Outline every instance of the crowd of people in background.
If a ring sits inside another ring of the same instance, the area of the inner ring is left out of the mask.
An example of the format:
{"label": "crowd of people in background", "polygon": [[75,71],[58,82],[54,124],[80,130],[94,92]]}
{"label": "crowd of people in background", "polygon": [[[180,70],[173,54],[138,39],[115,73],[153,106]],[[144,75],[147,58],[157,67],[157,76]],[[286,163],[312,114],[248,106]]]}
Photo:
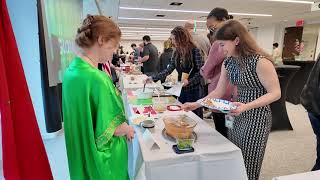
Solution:
{"label": "crowd of people in background", "polygon": [[[123,47],[118,45],[121,35],[121,31],[115,23],[103,16],[88,16],[79,29],[76,41],[83,51],[66,73],[63,88],[64,114],[66,141],[71,179],[87,179],[84,177],[95,177],[99,179],[128,179],[127,173],[126,138],[130,140],[134,135],[133,129],[125,123],[124,110],[117,90],[110,84],[109,77],[115,84],[117,80],[115,71],[120,71],[119,65],[128,61],[142,64],[142,72],[148,76],[145,82],[158,81],[164,82],[167,76],[175,70],[178,72],[178,79],[183,85],[179,101],[183,103],[182,108],[186,111],[192,111],[201,118],[203,118],[203,108],[197,101],[203,98],[218,98],[233,101],[237,108],[228,115],[214,111],[209,113],[213,118],[216,130],[240,148],[242,152],[249,180],[258,180],[266,146],[271,127],[271,112],[269,104],[279,99],[281,94],[278,78],[272,60],[277,64],[281,62],[281,55],[278,48],[278,43],[273,44],[274,50],[272,55],[265,53],[259,46],[243,24],[233,19],[225,8],[215,8],[208,14],[206,26],[209,31],[207,36],[195,32],[193,22],[188,22],[183,26],[173,28],[170,38],[164,42],[164,49],[160,56],[157,48],[148,35],[143,36],[140,44],[131,44],[132,52],[124,52]],[[319,109],[310,99],[305,89],[304,104],[308,110],[310,118],[318,138],[318,157],[320,152],[319,148],[320,126],[314,119],[319,119]],[[100,86],[95,85],[91,92],[85,88],[74,92],[69,89],[76,83],[80,83],[84,87],[89,86],[98,81]],[[79,122],[79,115],[70,112],[84,113],[87,123]],[[226,119],[234,118],[232,127],[226,127]],[[115,102],[114,108],[107,104],[101,103],[102,100]],[[80,171],[84,166],[78,165],[86,161],[87,170]],[[108,76],[104,76],[94,68],[105,71]],[[95,122],[95,129],[91,128],[92,132],[83,127],[92,126]],[[319,169],[320,162],[318,159],[314,169]],[[93,26],[97,20],[104,22]],[[319,68],[314,70],[319,78]],[[82,135],[89,136],[83,139]],[[108,160],[107,156],[114,157]],[[99,162],[93,165],[92,161]],[[86,35],[91,33],[91,37]],[[91,81],[83,80],[87,78]]]}

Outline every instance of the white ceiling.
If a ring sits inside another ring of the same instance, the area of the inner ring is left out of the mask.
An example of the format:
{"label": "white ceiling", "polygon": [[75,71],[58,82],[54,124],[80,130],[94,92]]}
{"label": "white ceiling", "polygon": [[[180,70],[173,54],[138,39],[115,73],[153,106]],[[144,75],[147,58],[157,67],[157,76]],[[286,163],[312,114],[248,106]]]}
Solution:
{"label": "white ceiling", "polygon": [[[288,22],[293,22],[298,19],[305,19],[306,22],[320,19],[320,11],[311,12],[311,4],[303,4],[279,2],[273,2],[262,0],[120,0],[119,7],[133,7],[146,8],[167,9],[189,10],[198,11],[209,11],[216,7],[221,7],[226,8],[229,12],[240,13],[269,14],[273,17],[240,16],[234,16],[235,19],[241,20],[248,25],[249,21],[251,27],[258,27],[266,24],[279,23],[284,23],[284,20],[288,20]],[[166,19],[181,19],[186,20],[195,19],[205,21],[207,13],[193,13],[173,12],[153,11],[131,10],[119,9],[118,17],[141,18],[145,18],[162,19],[155,16],[158,14],[164,14]],[[184,22],[153,21],[124,20],[118,19],[119,26],[126,27],[162,27],[171,28],[178,25],[183,25]],[[180,6],[170,6],[169,4],[174,1],[184,3]],[[200,23],[196,24],[198,28],[205,28],[205,23]]]}

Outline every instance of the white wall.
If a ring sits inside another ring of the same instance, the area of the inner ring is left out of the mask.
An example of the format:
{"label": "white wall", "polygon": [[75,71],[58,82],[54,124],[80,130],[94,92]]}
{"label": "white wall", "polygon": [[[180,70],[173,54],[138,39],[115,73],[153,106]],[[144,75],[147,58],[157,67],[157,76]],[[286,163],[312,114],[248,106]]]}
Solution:
{"label": "white wall", "polygon": [[302,37],[302,39],[304,42],[304,51],[300,54],[304,60],[315,60],[315,56],[317,44],[319,29],[320,29],[320,25],[319,24],[316,24],[312,25],[308,25],[304,26]]}
{"label": "white wall", "polygon": [[257,40],[258,32],[259,28],[252,28],[254,29],[249,29],[249,31],[256,40]]}
{"label": "white wall", "polygon": [[285,26],[282,24],[277,24],[275,27],[274,42],[274,43],[278,43],[279,44],[279,48],[282,52],[284,39],[285,30]]}
{"label": "white wall", "polygon": [[[142,40],[138,41],[140,40],[122,40],[120,43],[120,45],[124,47],[124,52],[128,52],[126,51],[130,52],[128,53],[132,52],[131,44],[134,43],[138,46],[141,42],[142,44]],[[159,52],[163,52],[163,46],[164,40],[154,40],[150,41],[156,46]]]}
{"label": "white wall", "polygon": [[276,28],[274,24],[272,25],[268,25],[259,27],[257,34],[257,39],[256,39],[259,46],[265,50],[266,52],[271,54],[273,49],[273,48],[272,44],[274,43],[275,35],[275,30]]}
{"label": "white wall", "polygon": [[38,30],[38,20],[37,13],[36,0],[7,0],[7,4],[11,21],[13,28],[20,55],[26,78],[29,90],[36,115],[41,134],[44,137],[48,135],[46,131],[45,124],[45,120],[43,102],[43,98],[41,82],[40,63],[39,45]]}

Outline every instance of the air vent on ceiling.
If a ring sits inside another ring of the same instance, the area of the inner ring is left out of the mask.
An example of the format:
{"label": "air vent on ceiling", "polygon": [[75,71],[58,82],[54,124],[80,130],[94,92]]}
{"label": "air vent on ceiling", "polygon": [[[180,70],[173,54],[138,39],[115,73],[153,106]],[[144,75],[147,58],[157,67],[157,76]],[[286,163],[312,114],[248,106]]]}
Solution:
{"label": "air vent on ceiling", "polygon": [[240,18],[239,21],[252,21],[254,19],[252,18]]}
{"label": "air vent on ceiling", "polygon": [[253,18],[240,18],[239,21],[240,21],[246,25],[251,25]]}
{"label": "air vent on ceiling", "polygon": [[170,4],[170,5],[175,6],[180,6],[184,3],[178,2],[173,2],[171,3]]}
{"label": "air vent on ceiling", "polygon": [[156,17],[165,17],[165,15],[163,14],[157,14]]}

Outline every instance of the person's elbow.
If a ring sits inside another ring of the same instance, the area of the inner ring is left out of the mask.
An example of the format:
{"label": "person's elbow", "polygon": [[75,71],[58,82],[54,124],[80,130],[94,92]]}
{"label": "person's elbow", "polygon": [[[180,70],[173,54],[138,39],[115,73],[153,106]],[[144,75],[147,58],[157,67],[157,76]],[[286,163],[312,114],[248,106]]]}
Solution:
{"label": "person's elbow", "polygon": [[149,55],[147,55],[143,57],[144,62],[145,61],[149,60]]}
{"label": "person's elbow", "polygon": [[200,74],[203,78],[205,76],[204,73],[204,71],[202,67],[200,70]]}
{"label": "person's elbow", "polygon": [[276,101],[280,99],[281,97],[281,89],[278,89],[273,92],[274,96],[274,101]]}

